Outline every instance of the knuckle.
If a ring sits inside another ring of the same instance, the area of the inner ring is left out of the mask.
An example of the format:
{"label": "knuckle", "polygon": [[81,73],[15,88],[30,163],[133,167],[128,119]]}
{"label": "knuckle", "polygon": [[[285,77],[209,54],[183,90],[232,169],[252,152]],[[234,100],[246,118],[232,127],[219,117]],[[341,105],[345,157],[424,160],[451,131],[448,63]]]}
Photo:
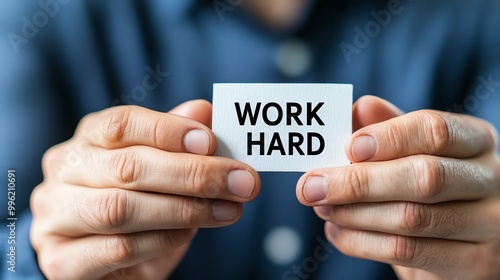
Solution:
{"label": "knuckle", "polygon": [[212,198],[216,197],[218,193],[211,184],[211,181],[209,177],[210,171],[208,165],[204,164],[204,162],[197,160],[190,160],[186,163],[184,172],[185,176],[185,183],[189,186],[191,191],[194,196],[201,197],[205,197]]}
{"label": "knuckle", "polygon": [[47,171],[51,168],[56,160],[57,153],[56,151],[56,147],[54,146],[46,151],[43,156],[42,159],[42,168],[44,172],[44,173],[48,173]]}
{"label": "knuckle", "polygon": [[33,220],[30,226],[29,236],[30,242],[35,252],[39,253],[39,252],[41,249],[41,236],[40,232],[39,225],[38,221],[34,220]]}
{"label": "knuckle", "polygon": [[169,231],[159,231],[157,237],[157,241],[158,247],[165,250],[170,248],[174,247],[175,241],[176,240],[173,240],[171,235],[170,235]]}
{"label": "knuckle", "polygon": [[62,264],[60,262],[59,258],[56,257],[56,255],[47,251],[48,252],[39,252],[39,256],[38,260],[40,268],[45,276],[49,279],[57,279],[61,275],[60,270],[62,268]]}
{"label": "knuckle", "polygon": [[114,168],[114,173],[118,184],[125,187],[131,188],[137,183],[137,179],[140,172],[139,169],[140,164],[139,163],[138,154],[135,150],[130,148],[128,148],[112,151],[108,154],[109,158],[107,164],[107,166]]}
{"label": "knuckle", "polygon": [[44,194],[43,185],[41,184],[36,187],[33,190],[30,197],[30,207],[33,213],[34,217],[35,218],[38,214],[44,210],[44,206],[47,200]]}
{"label": "knuckle", "polygon": [[59,186],[47,184],[46,182],[42,182],[41,184],[34,188],[30,196],[30,207],[32,214],[32,226],[36,225],[36,231],[30,228],[30,232],[32,231],[38,235],[43,235],[53,230],[58,223],[58,219],[57,215],[60,215],[60,205],[54,204],[54,197],[56,200],[61,196],[59,195],[60,191]]}
{"label": "knuckle", "polygon": [[345,188],[338,188],[343,192],[342,195],[346,200],[351,200],[358,201],[362,200],[367,197],[369,197],[368,190],[369,188],[367,187],[368,183],[367,173],[361,168],[357,168],[356,165],[351,165],[342,172],[344,177],[343,179]]}
{"label": "knuckle", "polygon": [[53,189],[45,183],[42,183],[34,188],[30,196],[30,207],[32,214],[32,220],[29,231],[29,239],[34,249],[37,251],[41,250],[47,246],[47,236],[53,233],[55,220],[54,214],[58,214],[51,202],[53,201],[54,193],[58,189]]}
{"label": "knuckle", "polygon": [[48,177],[49,176],[54,173],[55,169],[60,163],[61,157],[63,153],[63,151],[61,147],[61,145],[56,145],[47,150],[44,154],[42,158],[42,169],[44,176]]}
{"label": "knuckle", "polygon": [[394,261],[398,263],[410,264],[410,263],[414,264],[415,262],[419,262],[418,258],[420,257],[417,246],[417,242],[413,238],[404,236],[395,235],[391,237],[389,248],[389,254],[391,261]]}
{"label": "knuckle", "polygon": [[428,138],[430,142],[425,142],[429,145],[428,149],[434,153],[441,153],[447,150],[450,145],[453,141],[453,133],[445,120],[442,116],[437,113],[432,111],[426,110],[424,112],[425,122],[427,125],[431,134]]}
{"label": "knuckle", "polygon": [[400,140],[406,138],[402,137],[403,133],[401,131],[401,126],[396,124],[394,124],[392,125],[387,126],[387,132],[386,130],[388,145],[386,146],[391,147],[393,147],[395,153],[399,155],[404,153],[406,149],[407,143],[403,141]]}
{"label": "knuckle", "polygon": [[406,231],[410,233],[425,233],[430,231],[432,222],[432,215],[430,215],[430,210],[424,205],[410,202],[406,202],[401,218],[400,226]]}
{"label": "knuckle", "polygon": [[171,134],[171,129],[168,123],[162,118],[159,118],[153,121],[152,122],[153,139],[155,147],[156,146],[166,147],[170,146],[166,141],[168,142],[172,138],[170,134]]}
{"label": "knuckle", "polygon": [[130,115],[132,110],[130,106],[119,106],[105,111],[102,122],[101,129],[103,136],[104,141],[108,143],[116,143],[121,142],[127,130]]}
{"label": "knuckle", "polygon": [[92,202],[94,205],[88,209],[91,211],[91,217],[97,225],[97,231],[106,230],[115,231],[112,229],[120,229],[124,227],[126,223],[127,219],[126,215],[128,204],[127,200],[127,196],[124,192],[120,191],[110,191],[106,193],[99,196]]}
{"label": "knuckle", "polygon": [[486,122],[487,130],[487,138],[491,140],[489,141],[493,144],[492,147],[498,147],[499,143],[499,133],[495,126],[492,123]]}
{"label": "knuckle", "polygon": [[199,218],[202,207],[196,207],[196,204],[195,204],[193,199],[189,199],[185,198],[187,199],[179,199],[177,203],[178,203],[177,212],[177,219],[179,224],[184,227],[190,227],[196,224]]}
{"label": "knuckle", "polygon": [[30,197],[30,208],[33,215],[33,222],[37,222],[41,219],[43,220],[53,214],[50,208],[50,201],[52,201],[51,195],[47,193],[48,191],[48,186],[41,184],[36,187],[33,190]]}
{"label": "knuckle", "polygon": [[416,190],[419,192],[418,195],[425,199],[434,199],[440,195],[444,191],[445,183],[445,166],[441,160],[434,158],[427,157],[421,156],[417,156],[413,162],[413,170],[415,170],[415,182],[417,183]]}
{"label": "knuckle", "polygon": [[410,202],[406,202],[400,217],[399,226],[406,232],[420,236],[422,233],[431,235],[437,238],[450,238],[463,231],[469,223],[470,218],[470,214],[459,207],[451,207],[434,209],[432,206]]}
{"label": "knuckle", "polygon": [[108,261],[105,262],[113,266],[121,263],[125,263],[133,260],[135,256],[135,246],[133,238],[129,235],[123,234],[116,234],[114,235],[107,235],[105,243],[105,250],[107,255]]}
{"label": "knuckle", "polygon": [[98,113],[97,112],[93,112],[86,115],[82,118],[81,119],[77,127],[75,135],[79,135],[82,131],[86,131],[89,130],[93,123],[94,125],[95,123],[96,117]]}

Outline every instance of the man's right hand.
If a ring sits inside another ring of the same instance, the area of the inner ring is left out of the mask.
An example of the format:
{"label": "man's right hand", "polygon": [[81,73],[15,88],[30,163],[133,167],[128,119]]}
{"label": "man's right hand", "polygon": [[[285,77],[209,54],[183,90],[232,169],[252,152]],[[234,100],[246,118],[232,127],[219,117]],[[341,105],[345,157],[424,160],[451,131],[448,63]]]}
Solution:
{"label": "man's right hand", "polygon": [[37,253],[41,270],[49,279],[110,279],[122,276],[135,276],[139,279],[163,279],[170,274],[184,255],[198,228],[227,226],[236,222],[242,214],[242,204],[256,198],[260,188],[259,176],[250,166],[230,159],[211,156],[216,150],[216,139],[209,127],[211,120],[211,105],[205,101],[191,101],[181,105],[169,113],[161,113],[134,106],[115,107],[91,114],[82,119],[73,138],[50,149],[44,156],[42,166],[45,180],[34,190],[31,199],[33,221],[30,234],[32,244]]}

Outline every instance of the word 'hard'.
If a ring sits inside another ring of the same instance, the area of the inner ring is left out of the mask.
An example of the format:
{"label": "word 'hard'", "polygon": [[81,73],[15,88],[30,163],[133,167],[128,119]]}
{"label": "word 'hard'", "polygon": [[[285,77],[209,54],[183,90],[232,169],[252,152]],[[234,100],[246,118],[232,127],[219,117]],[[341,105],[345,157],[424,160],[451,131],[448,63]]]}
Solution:
{"label": "word 'hard'", "polygon": [[[255,140],[252,137],[252,132],[247,132],[247,155],[252,155],[252,151],[254,146],[259,146],[260,155],[272,155],[273,151],[278,151],[282,155],[294,155],[294,150],[300,155],[318,155],[322,153],[325,147],[325,142],[323,137],[319,133],[313,132],[308,132],[306,137],[299,133],[295,132],[288,132],[288,154],[284,145],[279,133],[275,132],[272,137],[268,148],[266,153],[265,144],[265,136],[264,132],[260,132],[259,139]],[[301,146],[304,142],[304,140],[307,140],[307,144],[306,153],[302,150]],[[313,146],[314,139],[317,139],[319,144],[318,148],[314,149]]]}

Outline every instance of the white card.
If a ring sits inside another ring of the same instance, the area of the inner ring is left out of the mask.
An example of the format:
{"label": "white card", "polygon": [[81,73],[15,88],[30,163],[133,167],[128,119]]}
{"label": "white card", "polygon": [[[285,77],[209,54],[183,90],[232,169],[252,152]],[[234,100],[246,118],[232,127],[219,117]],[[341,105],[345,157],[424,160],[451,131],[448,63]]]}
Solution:
{"label": "white card", "polygon": [[212,128],[218,140],[216,155],[231,158],[248,164],[258,171],[299,171],[304,172],[312,169],[350,164],[345,154],[344,147],[352,132],[352,85],[344,84],[214,84],[213,101],[213,121]]}

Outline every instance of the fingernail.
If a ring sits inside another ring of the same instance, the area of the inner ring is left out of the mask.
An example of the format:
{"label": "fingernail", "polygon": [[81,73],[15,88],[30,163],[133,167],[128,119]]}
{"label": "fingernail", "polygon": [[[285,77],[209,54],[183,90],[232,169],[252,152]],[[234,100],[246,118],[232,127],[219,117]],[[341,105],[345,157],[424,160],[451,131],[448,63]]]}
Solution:
{"label": "fingernail", "polygon": [[338,236],[340,229],[338,225],[328,222],[327,224],[327,228],[326,229],[327,233],[331,238],[336,239]]}
{"label": "fingernail", "polygon": [[325,217],[328,217],[330,213],[331,206],[316,206],[318,207],[314,207],[318,215]]}
{"label": "fingernail", "polygon": [[307,179],[304,186],[303,192],[305,199],[309,202],[314,202],[322,200],[322,199],[326,198],[326,190],[327,186],[326,185],[325,178],[318,176],[312,176]]}
{"label": "fingernail", "polygon": [[360,136],[355,139],[353,143],[351,152],[353,157],[354,157],[355,161],[360,162],[368,160],[374,157],[375,153],[376,153],[377,145],[375,139],[371,136],[363,135],[365,136]]}
{"label": "fingernail", "polygon": [[207,155],[209,150],[209,136],[207,132],[203,130],[195,129],[194,130],[190,130],[184,137],[184,144],[186,151],[187,151],[194,154]]}
{"label": "fingernail", "polygon": [[238,210],[236,205],[234,202],[224,201],[214,201],[212,205],[212,213],[215,220],[222,221],[228,221],[232,220],[237,216]]}
{"label": "fingernail", "polygon": [[249,171],[245,170],[232,170],[228,175],[227,181],[228,189],[231,193],[237,196],[241,197],[246,198],[250,197],[253,192],[255,185],[255,180],[253,176]]}

